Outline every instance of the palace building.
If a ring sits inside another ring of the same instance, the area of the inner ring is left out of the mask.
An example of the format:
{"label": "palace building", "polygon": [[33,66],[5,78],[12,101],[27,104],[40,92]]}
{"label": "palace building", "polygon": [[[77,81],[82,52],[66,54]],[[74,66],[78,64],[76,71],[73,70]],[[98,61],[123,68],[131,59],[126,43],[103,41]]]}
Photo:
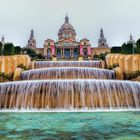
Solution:
{"label": "palace building", "polygon": [[104,35],[103,29],[101,29],[100,34],[100,36],[98,42],[98,47],[92,47],[89,40],[86,38],[82,39],[78,42],[77,40],[76,42],[76,32],[74,28],[70,23],[69,21],[69,17],[66,15],[64,24],[61,26],[58,32],[58,41],[56,42],[52,39],[47,39],[45,40],[43,48],[37,48],[36,45],[36,41],[34,37],[34,32],[35,31],[31,30],[30,38],[29,38],[27,47],[32,49],[36,50],[36,52],[40,53],[45,56],[45,58],[50,60],[51,59],[55,58],[56,60],[69,59],[78,60],[79,58],[87,60],[89,59],[93,59],[94,57],[94,55],[98,55],[110,52],[110,49],[107,43],[107,41]]}

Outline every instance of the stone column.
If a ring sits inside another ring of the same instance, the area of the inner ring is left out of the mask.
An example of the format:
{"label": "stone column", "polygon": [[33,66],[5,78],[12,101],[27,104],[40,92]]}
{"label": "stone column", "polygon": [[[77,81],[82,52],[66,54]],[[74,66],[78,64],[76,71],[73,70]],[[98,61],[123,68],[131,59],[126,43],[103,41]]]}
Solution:
{"label": "stone column", "polygon": [[64,51],[64,48],[62,48],[62,55],[63,53],[62,57],[63,56],[62,58],[65,58],[64,53],[65,49]]}
{"label": "stone column", "polygon": [[70,58],[72,58],[72,49],[70,47]]}
{"label": "stone column", "polygon": [[71,48],[71,56],[73,59],[74,55],[74,50],[75,49]]}
{"label": "stone column", "polygon": [[63,49],[61,48],[60,50],[61,54],[61,58],[63,58]]}

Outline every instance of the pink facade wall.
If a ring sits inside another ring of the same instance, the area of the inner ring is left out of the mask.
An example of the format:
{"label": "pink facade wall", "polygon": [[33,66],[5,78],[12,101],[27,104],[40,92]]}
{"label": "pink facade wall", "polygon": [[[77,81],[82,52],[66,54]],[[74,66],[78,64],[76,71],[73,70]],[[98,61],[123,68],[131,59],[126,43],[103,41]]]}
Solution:
{"label": "pink facade wall", "polygon": [[[89,55],[91,55],[91,49],[90,45],[87,49],[88,56]],[[83,50],[84,46],[80,46],[80,55],[83,55]],[[86,48],[86,47],[85,46],[85,48]]]}
{"label": "pink facade wall", "polygon": [[83,46],[80,46],[80,55],[83,55]]}
{"label": "pink facade wall", "polygon": [[55,46],[51,46],[52,54],[53,55],[55,55]]}
{"label": "pink facade wall", "polygon": [[91,55],[91,47],[89,45],[88,50],[88,55]]}

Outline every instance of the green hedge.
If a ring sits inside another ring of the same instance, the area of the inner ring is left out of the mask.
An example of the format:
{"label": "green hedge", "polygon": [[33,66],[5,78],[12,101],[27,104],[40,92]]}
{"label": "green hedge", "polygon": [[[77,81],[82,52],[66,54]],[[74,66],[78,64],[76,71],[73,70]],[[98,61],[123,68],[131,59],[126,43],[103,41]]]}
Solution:
{"label": "green hedge", "polygon": [[32,49],[28,48],[22,48],[22,53],[24,54],[28,54],[31,58],[33,60],[41,59],[45,60],[45,57],[40,54],[36,53],[36,51]]}
{"label": "green hedge", "polygon": [[16,46],[15,48],[14,46],[14,53],[15,55],[20,54],[21,54],[21,47],[20,46]]}
{"label": "green hedge", "polygon": [[137,46],[136,51],[139,55],[140,53],[140,39],[139,39],[136,44]]}
{"label": "green hedge", "polygon": [[3,45],[0,41],[0,55],[2,55],[2,47]]}
{"label": "green hedge", "polygon": [[7,43],[4,45],[3,54],[4,55],[14,55],[14,45],[11,43]]}
{"label": "green hedge", "polygon": [[122,47],[112,47],[111,49],[111,53],[121,53],[122,51]]}
{"label": "green hedge", "polygon": [[124,43],[122,46],[122,54],[133,54],[133,44],[129,43],[128,44]]}

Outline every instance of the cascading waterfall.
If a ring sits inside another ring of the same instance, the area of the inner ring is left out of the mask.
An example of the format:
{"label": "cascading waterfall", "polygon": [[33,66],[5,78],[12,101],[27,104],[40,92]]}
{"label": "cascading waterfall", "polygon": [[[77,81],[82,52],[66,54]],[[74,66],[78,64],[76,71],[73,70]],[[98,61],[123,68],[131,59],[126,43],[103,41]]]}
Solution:
{"label": "cascading waterfall", "polygon": [[98,108],[139,108],[140,106],[140,83],[138,82],[123,81],[105,80],[91,80],[87,79],[89,80],[42,80],[26,81],[18,82],[4,83],[0,84],[0,108],[3,109],[14,109],[12,108],[21,109],[19,108],[30,109],[34,108],[37,109],[67,109],[78,108],[76,109],[85,108],[95,109]]}
{"label": "cascading waterfall", "polygon": [[35,69],[39,68],[43,68],[56,67],[97,67],[97,68],[101,67],[101,65],[100,61],[36,61],[35,64]]}
{"label": "cascading waterfall", "polygon": [[101,69],[97,68],[93,68],[79,67],[56,67],[54,68],[47,68],[37,69],[25,71],[22,72],[21,77],[22,80],[28,80],[45,79],[113,79],[115,78],[114,71],[110,70]]}
{"label": "cascading waterfall", "polygon": [[68,61],[48,62],[42,61],[40,62],[35,62],[35,69],[21,72],[21,80],[26,80],[28,81],[23,81],[3,83],[0,84],[0,109],[2,110],[23,109],[28,110],[26,109],[30,109],[48,110],[46,111],[55,110],[71,110],[78,109],[82,110],[87,109],[93,110],[100,109],[140,109],[140,82],[124,81],[114,80],[110,80],[115,78],[114,71],[102,69],[100,69],[100,61]]}

